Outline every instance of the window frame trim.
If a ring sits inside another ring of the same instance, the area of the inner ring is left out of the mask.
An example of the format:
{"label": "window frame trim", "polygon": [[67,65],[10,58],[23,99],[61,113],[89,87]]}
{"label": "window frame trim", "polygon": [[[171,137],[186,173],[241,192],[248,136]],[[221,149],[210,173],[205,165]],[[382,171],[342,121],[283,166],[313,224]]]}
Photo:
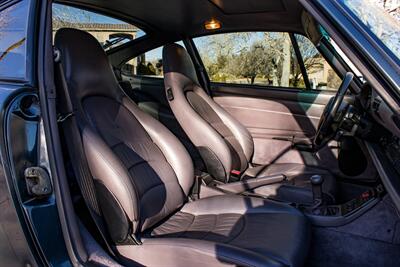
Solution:
{"label": "window frame trim", "polygon": [[[305,88],[288,87],[276,86],[268,86],[256,84],[233,84],[217,82],[211,82],[211,88],[218,87],[227,87],[242,88],[246,88],[260,90],[264,90],[268,91],[272,90],[277,91],[281,91],[297,93],[302,92],[306,93],[319,94],[328,94],[333,96],[335,95],[337,91],[335,90],[323,89],[319,89],[305,90]],[[214,88],[213,92],[216,92]]]}
{"label": "window frame trim", "polygon": [[288,32],[293,48],[295,52],[296,58],[301,70],[303,77],[303,78],[306,88],[304,89],[308,90],[312,90],[311,85],[305,65],[303,58],[303,56],[299,48],[298,42],[293,32]]}

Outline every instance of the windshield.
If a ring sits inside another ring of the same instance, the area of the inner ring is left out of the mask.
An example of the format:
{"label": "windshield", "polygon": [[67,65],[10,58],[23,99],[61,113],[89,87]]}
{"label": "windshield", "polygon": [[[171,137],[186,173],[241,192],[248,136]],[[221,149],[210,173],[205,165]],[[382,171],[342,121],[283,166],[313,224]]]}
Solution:
{"label": "windshield", "polygon": [[400,1],[389,0],[385,1],[373,0],[339,0],[345,6],[356,19],[362,23],[364,27],[376,41],[384,44],[387,49],[391,51],[399,60],[400,58]]}
{"label": "windshield", "polygon": [[346,55],[336,43],[330,36],[322,26],[319,26],[319,29],[321,33],[324,38],[333,48],[338,54],[344,62],[348,67],[355,75],[360,81],[360,82],[364,83],[365,81],[362,74],[350,60]]}

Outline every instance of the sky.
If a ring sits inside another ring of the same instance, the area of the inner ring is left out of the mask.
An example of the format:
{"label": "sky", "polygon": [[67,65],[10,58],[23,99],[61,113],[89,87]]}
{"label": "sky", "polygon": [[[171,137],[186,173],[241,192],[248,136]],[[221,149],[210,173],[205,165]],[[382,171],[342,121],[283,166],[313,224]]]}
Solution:
{"label": "sky", "polygon": [[70,22],[74,22],[78,21],[84,23],[92,22],[93,23],[99,23],[122,24],[126,24],[123,21],[106,16],[93,12],[88,11],[60,4],[55,3],[53,6],[53,15],[62,19]]}
{"label": "sky", "polygon": [[[60,4],[54,3],[53,6],[53,16],[69,22],[92,23],[96,23],[119,24],[129,24],[121,20],[112,18],[113,17],[106,16],[93,12]],[[142,36],[146,33],[140,30],[137,33],[137,38]]]}

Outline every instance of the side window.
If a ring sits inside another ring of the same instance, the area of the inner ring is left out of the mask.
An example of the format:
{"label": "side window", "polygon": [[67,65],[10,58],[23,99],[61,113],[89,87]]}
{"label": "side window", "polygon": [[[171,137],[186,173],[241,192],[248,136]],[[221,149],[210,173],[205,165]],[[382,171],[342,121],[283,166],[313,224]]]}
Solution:
{"label": "side window", "polygon": [[[210,78],[211,82],[218,82],[234,84],[249,84],[273,87],[284,87],[306,89],[306,84],[289,34],[280,32],[243,32],[235,33],[219,34],[195,38],[194,41]],[[325,61],[311,42],[306,43],[299,43],[299,50],[304,53],[303,60],[307,62],[306,71],[311,78],[315,78],[311,87],[317,89],[322,89],[327,88],[328,71],[324,68],[330,68],[326,61]],[[330,76],[336,75],[333,71]]]}
{"label": "side window", "polygon": [[23,1],[0,10],[0,79],[6,79],[27,80],[27,67],[29,67],[29,59],[27,56],[27,35],[29,11],[30,1]]}
{"label": "side window", "polygon": [[[127,81],[127,78],[138,77],[145,77],[162,78],[164,77],[163,73],[162,52],[163,47],[159,47],[152,50],[146,52],[128,61],[123,65],[121,69],[122,79]],[[183,42],[179,41],[177,44],[184,46]]]}
{"label": "side window", "polygon": [[122,66],[121,70],[122,80],[126,77],[143,76],[163,78],[162,59],[162,47],[154,49],[140,55],[132,59],[127,62]]}
{"label": "side window", "polygon": [[312,89],[327,90],[337,90],[341,83],[341,79],[332,68],[319,52],[311,41],[306,37],[295,33],[296,42],[297,41],[304,65],[306,69],[307,75]]}
{"label": "side window", "polygon": [[88,32],[96,38],[106,51],[144,35],[144,32],[135,26],[120,20],[93,12],[82,9],[60,4],[53,4],[53,36],[56,31],[62,28],[76,28]]}

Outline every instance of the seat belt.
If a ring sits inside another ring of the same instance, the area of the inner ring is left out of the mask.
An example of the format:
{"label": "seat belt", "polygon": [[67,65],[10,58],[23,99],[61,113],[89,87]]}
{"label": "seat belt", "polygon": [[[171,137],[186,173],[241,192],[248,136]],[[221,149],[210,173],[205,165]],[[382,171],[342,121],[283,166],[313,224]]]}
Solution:
{"label": "seat belt", "polygon": [[60,115],[58,117],[58,123],[61,124],[67,146],[69,156],[76,179],[85,203],[89,211],[91,217],[102,239],[111,255],[115,257],[115,253],[111,246],[99,206],[96,195],[95,187],[83,149],[81,135],[79,130],[72,103],[65,78],[63,68],[61,62],[60,51],[56,49],[54,50],[55,76],[58,104],[58,111]]}

